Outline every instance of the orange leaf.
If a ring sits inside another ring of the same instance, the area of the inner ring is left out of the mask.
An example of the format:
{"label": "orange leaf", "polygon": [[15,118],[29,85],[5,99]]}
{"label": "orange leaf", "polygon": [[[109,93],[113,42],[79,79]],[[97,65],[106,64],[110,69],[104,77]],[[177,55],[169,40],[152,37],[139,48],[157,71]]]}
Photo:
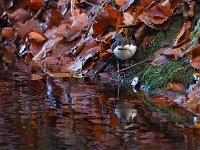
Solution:
{"label": "orange leaf", "polygon": [[118,19],[119,15],[119,12],[113,7],[109,5],[107,5],[104,9],[96,18],[96,22],[93,26],[94,33],[97,35],[102,34],[105,30],[107,27],[112,26],[115,28],[116,27],[116,23]]}
{"label": "orange leaf", "polygon": [[171,89],[177,92],[180,92],[184,90],[185,88],[183,84],[181,83],[168,83],[167,86]]}
{"label": "orange leaf", "polygon": [[12,40],[14,36],[14,32],[15,34],[14,29],[15,28],[10,27],[6,27],[2,29],[2,36],[3,36],[8,40]]}
{"label": "orange leaf", "polygon": [[35,32],[30,32],[29,35],[33,40],[37,42],[41,42],[45,41],[45,37],[39,33]]}
{"label": "orange leaf", "polygon": [[38,10],[42,7],[43,3],[43,0],[29,0],[29,6],[31,9]]}
{"label": "orange leaf", "polygon": [[191,22],[187,22],[186,24],[185,22],[181,30],[177,36],[175,41],[174,46],[178,45],[179,43],[186,39],[190,39],[190,31],[189,30],[191,26]]}
{"label": "orange leaf", "polygon": [[121,6],[127,1],[125,0],[115,0],[115,3],[120,6]]}

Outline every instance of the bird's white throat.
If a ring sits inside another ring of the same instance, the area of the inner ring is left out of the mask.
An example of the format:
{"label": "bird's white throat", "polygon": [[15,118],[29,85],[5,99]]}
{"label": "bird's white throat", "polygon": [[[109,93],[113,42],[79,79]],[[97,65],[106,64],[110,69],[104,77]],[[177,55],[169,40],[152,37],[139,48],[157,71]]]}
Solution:
{"label": "bird's white throat", "polygon": [[127,60],[133,57],[134,56],[137,49],[137,46],[130,44],[132,45],[127,44],[129,45],[121,46],[117,46],[113,51],[113,52],[117,58],[123,60]]}

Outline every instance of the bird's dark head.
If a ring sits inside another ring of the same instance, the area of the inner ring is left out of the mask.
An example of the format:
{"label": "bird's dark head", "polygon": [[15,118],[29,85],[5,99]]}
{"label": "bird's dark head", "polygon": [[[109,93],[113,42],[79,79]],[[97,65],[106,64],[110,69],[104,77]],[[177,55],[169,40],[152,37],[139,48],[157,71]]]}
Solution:
{"label": "bird's dark head", "polygon": [[129,59],[134,56],[135,52],[136,52],[137,46],[135,45],[135,41],[130,38],[125,36],[121,33],[117,34],[116,34],[114,38],[115,40],[115,41],[112,45],[112,47],[111,47],[114,54],[118,59],[125,60]]}
{"label": "bird's dark head", "polygon": [[119,41],[120,39],[125,38],[125,35],[121,33],[119,33],[114,36],[115,41]]}

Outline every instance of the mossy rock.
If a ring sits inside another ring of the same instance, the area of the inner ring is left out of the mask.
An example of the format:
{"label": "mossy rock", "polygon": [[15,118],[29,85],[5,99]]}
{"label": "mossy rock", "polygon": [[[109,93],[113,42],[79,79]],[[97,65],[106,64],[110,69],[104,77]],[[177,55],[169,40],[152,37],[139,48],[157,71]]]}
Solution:
{"label": "mossy rock", "polygon": [[[138,65],[127,71],[127,75],[125,78],[121,79],[126,82],[129,82],[136,76],[140,78],[140,84],[145,86],[147,91],[155,93],[155,90],[159,90],[160,88],[165,86],[167,82],[180,82],[187,86],[193,82],[192,73],[193,75],[193,68],[187,63],[187,59],[183,59],[175,62],[170,62],[160,66],[154,66],[150,64],[144,63],[145,64]],[[149,45],[146,51],[143,51],[139,50],[134,58],[134,63],[137,63],[149,58],[153,57],[154,53],[159,50],[159,49],[170,45],[173,43],[176,36],[181,27],[182,27],[183,21],[181,16],[173,16],[173,21],[171,26],[166,32],[160,31],[156,33],[152,41]]]}
{"label": "mossy rock", "polygon": [[185,59],[174,62],[170,62],[163,65],[159,66],[148,65],[147,69],[146,70],[141,77],[140,77],[143,84],[147,87],[147,91],[149,91],[154,90],[154,89],[163,87],[166,83],[171,82],[178,82],[182,83],[186,86],[188,86],[193,80],[192,73],[193,75],[193,68],[187,63]]}

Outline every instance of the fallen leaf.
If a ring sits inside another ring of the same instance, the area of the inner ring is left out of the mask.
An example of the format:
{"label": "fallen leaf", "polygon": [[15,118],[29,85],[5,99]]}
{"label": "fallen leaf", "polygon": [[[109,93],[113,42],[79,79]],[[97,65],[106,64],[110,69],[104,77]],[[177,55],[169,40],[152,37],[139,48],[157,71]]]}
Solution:
{"label": "fallen leaf", "polygon": [[119,16],[120,15],[118,11],[113,7],[109,5],[107,5],[101,13],[96,17],[96,21],[93,26],[94,33],[95,35],[99,35],[103,33],[107,27],[111,26],[115,28],[116,28],[116,23]]}
{"label": "fallen leaf", "polygon": [[115,0],[115,3],[120,6],[124,5],[126,1],[127,0]]}
{"label": "fallen leaf", "polygon": [[14,37],[15,32],[14,28],[10,27],[6,27],[2,29],[2,36],[4,36],[7,40],[11,41]]}
{"label": "fallen leaf", "polygon": [[123,21],[124,24],[127,25],[133,24],[134,19],[133,15],[129,14],[131,13],[125,12],[123,15],[124,20]]}
{"label": "fallen leaf", "polygon": [[192,51],[192,59],[190,63],[192,67],[197,68],[195,69],[200,69],[200,45],[196,46]]}
{"label": "fallen leaf", "polygon": [[47,74],[51,77],[58,78],[70,77],[73,77],[73,74],[69,72],[70,73],[51,73]]}
{"label": "fallen leaf", "polygon": [[43,3],[43,0],[29,0],[29,6],[31,9],[38,10],[42,7]]}
{"label": "fallen leaf", "polygon": [[26,35],[30,32],[38,29],[37,23],[39,22],[36,20],[30,19],[32,20],[28,20],[25,24],[20,24],[17,28],[18,33],[21,38],[23,39],[25,35]]}
{"label": "fallen leaf", "polygon": [[152,65],[157,66],[164,64],[170,61],[170,59],[165,57],[166,56],[159,55],[161,56],[158,56],[155,58],[154,59],[151,63]]}
{"label": "fallen leaf", "polygon": [[[72,61],[64,67],[64,71],[76,72],[79,71],[84,70],[84,68],[87,64],[88,63],[89,63],[91,64],[89,66],[93,65],[90,63],[92,60],[92,56],[93,58],[98,52],[99,54],[100,49],[97,45],[96,41],[91,37],[89,37],[85,42],[85,46],[83,50],[76,58],[74,61]],[[88,70],[90,67],[87,66]],[[91,59],[91,61],[88,60]],[[87,70],[87,69],[85,70],[86,72]]]}
{"label": "fallen leaf", "polygon": [[45,20],[47,25],[49,29],[55,26],[59,26],[61,21],[64,19],[60,12],[55,9],[50,9],[46,11],[46,15]]}
{"label": "fallen leaf", "polygon": [[28,20],[31,19],[31,12],[21,8],[19,9],[17,9],[14,13],[10,14],[8,14],[9,18],[13,24],[17,22],[18,23],[24,23]]}
{"label": "fallen leaf", "polygon": [[169,83],[167,84],[168,88],[169,88],[177,92],[180,92],[185,90],[185,88],[183,84],[181,83]]}
{"label": "fallen leaf", "polygon": [[31,74],[31,80],[39,80],[43,79],[44,75],[45,74]]}
{"label": "fallen leaf", "polygon": [[127,0],[129,1],[125,0],[127,1],[121,6],[121,8],[124,12],[126,10],[137,1],[135,0]]}
{"label": "fallen leaf", "polygon": [[44,36],[42,34],[35,32],[31,32],[28,34],[31,38],[32,39],[37,42],[42,42],[46,40]]}
{"label": "fallen leaf", "polygon": [[[189,30],[191,26],[191,22],[187,22],[185,23],[184,24],[182,28],[177,36],[173,45],[173,46],[177,46],[179,44],[180,46],[180,42],[182,46],[184,44],[190,40],[190,31]],[[184,41],[185,43],[181,42]]]}
{"label": "fallen leaf", "polygon": [[72,18],[73,20],[72,24],[67,28],[63,35],[69,43],[70,42],[74,40],[81,35],[81,34],[84,30],[84,29],[89,23],[87,14],[83,13],[84,14],[77,14]]}

